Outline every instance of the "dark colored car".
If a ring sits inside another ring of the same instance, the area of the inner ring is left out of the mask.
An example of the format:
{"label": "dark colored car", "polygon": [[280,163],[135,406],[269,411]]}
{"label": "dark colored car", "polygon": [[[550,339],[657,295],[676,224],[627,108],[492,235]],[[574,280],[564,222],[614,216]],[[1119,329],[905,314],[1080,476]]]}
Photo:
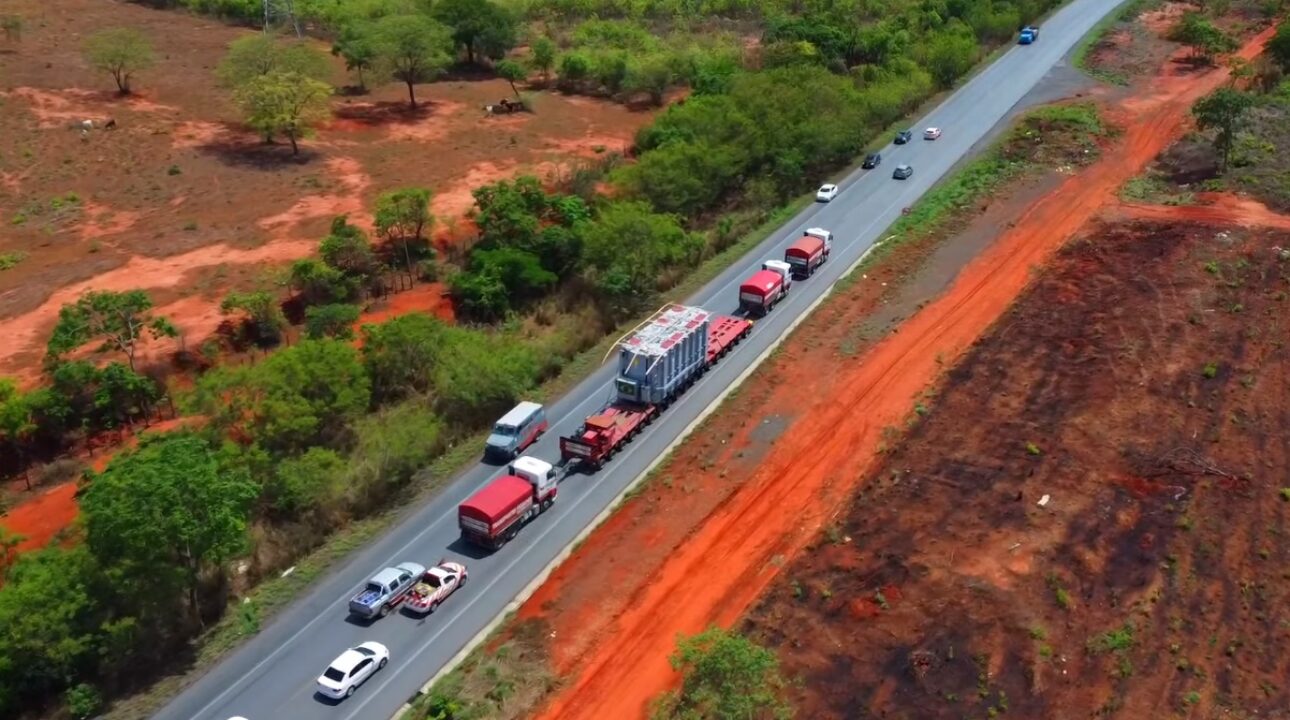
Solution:
{"label": "dark colored car", "polygon": [[899,180],[903,180],[912,176],[913,170],[911,166],[903,164],[896,167],[893,172],[893,178]]}
{"label": "dark colored car", "polygon": [[878,153],[874,153],[866,156],[862,164],[862,168],[867,169],[872,169],[877,167],[881,161],[881,155]]}
{"label": "dark colored car", "polygon": [[905,144],[911,141],[913,136],[912,130],[905,130],[897,133],[895,139],[895,144]]}

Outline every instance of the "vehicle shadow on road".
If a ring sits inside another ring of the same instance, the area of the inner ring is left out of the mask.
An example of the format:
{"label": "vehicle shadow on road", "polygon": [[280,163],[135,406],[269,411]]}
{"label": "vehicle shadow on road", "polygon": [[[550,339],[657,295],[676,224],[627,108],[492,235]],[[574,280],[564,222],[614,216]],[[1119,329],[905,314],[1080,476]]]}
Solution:
{"label": "vehicle shadow on road", "polygon": [[450,552],[475,560],[480,560],[488,557],[492,555],[495,551],[480,547],[459,537],[445,548]]}
{"label": "vehicle shadow on road", "polygon": [[378,618],[365,618],[361,616],[350,613],[345,617],[345,622],[358,627],[365,628],[370,628],[375,623]]}

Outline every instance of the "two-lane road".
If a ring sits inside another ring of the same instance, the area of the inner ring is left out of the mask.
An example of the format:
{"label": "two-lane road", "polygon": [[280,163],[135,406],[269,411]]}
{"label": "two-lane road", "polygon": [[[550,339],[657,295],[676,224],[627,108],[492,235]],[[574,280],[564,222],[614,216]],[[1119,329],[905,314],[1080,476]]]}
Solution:
{"label": "two-lane road", "polygon": [[[783,249],[809,226],[827,227],[836,234],[832,258],[810,279],[795,283],[788,299],[755,325],[752,334],[696,384],[599,473],[566,478],[555,506],[524,529],[513,543],[488,556],[461,545],[455,515],[457,505],[500,471],[482,463],[462,474],[436,498],[413,511],[385,536],[355,555],[272,621],[265,629],[180,694],[155,717],[165,720],[222,720],[239,714],[253,720],[385,720],[483,629],[740,375],[768,350],[811,305],[879,238],[879,234],[990,132],[1099,19],[1115,8],[1122,0],[1074,0],[1043,25],[1042,39],[1034,45],[1013,47],[914,126],[915,139],[907,145],[884,147],[882,164],[876,170],[855,172],[841,183],[842,191],[832,203],[813,205],[687,301],[720,313],[736,309],[738,283],[765,259],[782,257]],[[470,568],[470,581],[429,618],[418,619],[397,613],[366,626],[347,620],[347,598],[376,570],[406,560],[428,565],[442,557],[461,558]],[[345,702],[326,704],[314,696],[314,677],[342,650],[365,640],[378,640],[391,650],[391,663]],[[610,396],[613,369],[606,365],[548,408],[552,428],[528,453],[552,461],[559,457],[557,436],[568,433]],[[903,182],[891,179],[892,168],[903,162],[914,166],[914,177]],[[941,127],[944,135],[934,142],[920,139],[923,127]]]}

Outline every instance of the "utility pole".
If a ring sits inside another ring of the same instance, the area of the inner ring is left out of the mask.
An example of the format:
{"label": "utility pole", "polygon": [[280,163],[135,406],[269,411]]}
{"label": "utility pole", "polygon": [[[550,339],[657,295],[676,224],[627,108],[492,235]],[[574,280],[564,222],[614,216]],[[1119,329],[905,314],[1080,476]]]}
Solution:
{"label": "utility pole", "polygon": [[291,24],[298,39],[303,37],[299,22],[294,10],[293,0],[262,0],[264,15],[264,33],[268,34],[276,21],[281,20],[287,21]]}

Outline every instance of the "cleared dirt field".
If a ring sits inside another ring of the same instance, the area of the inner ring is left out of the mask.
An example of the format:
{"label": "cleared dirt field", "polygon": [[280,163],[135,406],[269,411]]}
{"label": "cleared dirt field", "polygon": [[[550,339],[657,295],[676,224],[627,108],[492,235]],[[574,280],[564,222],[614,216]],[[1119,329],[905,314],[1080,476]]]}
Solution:
{"label": "cleared dirt field", "polygon": [[[31,382],[59,307],[89,289],[145,289],[185,333],[191,345],[219,325],[218,302],[229,289],[272,284],[274,269],[313,252],[334,214],[347,213],[366,226],[373,201],[383,191],[411,185],[431,188],[439,243],[444,246],[469,233],[470,192],[479,185],[527,171],[544,177],[626,148],[650,114],[595,100],[535,92],[535,113],[486,118],[481,107],[511,94],[506,81],[465,77],[419,86],[420,109],[407,112],[405,88],[391,84],[364,96],[336,96],[333,119],[292,159],[288,146],[265,146],[241,126],[227,91],[216,86],[213,71],[231,40],[249,31],[203,19],[109,0],[66,0],[56,3],[13,0],[4,9],[26,18],[22,38],[0,56],[0,254],[21,253],[17,266],[0,272],[0,314],[9,335],[0,352],[0,372]],[[97,29],[121,25],[140,28],[153,40],[159,63],[136,78],[137,95],[119,99],[109,76],[91,71],[80,57],[82,42]],[[87,118],[97,125],[85,138],[74,126]],[[349,83],[338,62],[334,80],[338,86]],[[117,121],[114,129],[100,128],[108,118]]]}
{"label": "cleared dirt field", "polygon": [[950,374],[918,424],[884,461],[824,538],[786,566],[779,581],[746,621],[746,628],[776,649],[788,674],[801,680],[793,695],[803,717],[961,718],[1007,715],[1036,718],[1285,717],[1290,706],[1285,645],[1290,638],[1289,505],[1280,495],[1290,450],[1286,404],[1290,382],[1284,348],[1290,333],[1283,308],[1290,285],[1290,232],[1257,227],[1260,218],[1232,214],[1227,228],[1189,222],[1184,211],[1176,221],[1142,220],[1096,226],[1060,254],[1013,308]]}

